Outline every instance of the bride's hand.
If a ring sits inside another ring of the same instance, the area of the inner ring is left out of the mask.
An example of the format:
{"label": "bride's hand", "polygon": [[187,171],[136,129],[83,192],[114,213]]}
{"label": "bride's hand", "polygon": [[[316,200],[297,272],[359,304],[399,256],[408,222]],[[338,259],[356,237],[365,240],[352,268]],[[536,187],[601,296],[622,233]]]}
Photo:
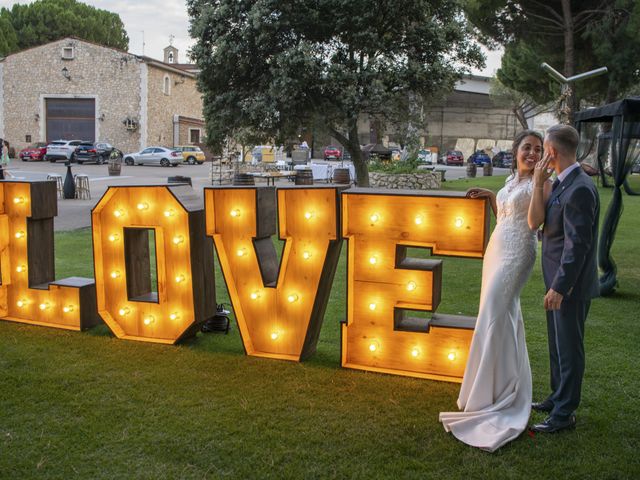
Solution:
{"label": "bride's hand", "polygon": [[554,169],[549,166],[551,160],[548,154],[546,152],[542,159],[535,164],[533,175],[534,187],[542,187],[545,183],[551,176],[554,170]]}
{"label": "bride's hand", "polygon": [[468,189],[465,195],[469,198],[489,198],[493,195],[493,191],[486,189],[477,187],[473,187],[469,189]]}

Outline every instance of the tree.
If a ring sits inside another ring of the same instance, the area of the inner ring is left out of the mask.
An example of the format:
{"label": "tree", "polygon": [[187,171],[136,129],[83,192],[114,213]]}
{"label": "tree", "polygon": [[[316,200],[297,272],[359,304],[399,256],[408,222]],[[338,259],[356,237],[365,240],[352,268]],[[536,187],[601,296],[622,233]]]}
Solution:
{"label": "tree", "polygon": [[551,111],[552,107],[552,103],[542,104],[538,103],[532,96],[517,90],[507,87],[497,78],[492,80],[490,88],[490,96],[495,103],[511,109],[523,129],[530,129],[528,120],[539,114]]}
{"label": "tree", "polygon": [[482,66],[483,59],[478,47],[470,40],[469,29],[456,0],[407,0],[385,1],[362,0],[187,0],[191,24],[191,35],[198,40],[191,53],[201,71],[199,86],[203,94],[208,140],[212,147],[219,149],[227,136],[254,144],[269,138],[282,140],[296,135],[301,125],[320,125],[343,145],[352,156],[359,185],[368,186],[368,170],[361,151],[358,136],[358,120],[364,113],[387,122],[409,114],[409,103],[419,110],[427,100],[450,90],[469,66]]}
{"label": "tree", "polygon": [[609,75],[575,83],[566,98],[570,122],[581,98],[592,102],[611,101],[639,80],[638,72],[629,67],[640,64],[640,40],[637,34],[640,23],[640,3],[635,0],[554,0],[545,2],[534,0],[467,0],[466,11],[471,21],[477,28],[481,39],[488,45],[502,44],[506,50],[497,77],[507,87],[526,93],[539,103],[545,103],[558,97],[560,90],[558,84],[551,80],[540,68],[540,63],[547,62],[567,77],[603,66],[608,67]]}
{"label": "tree", "polygon": [[38,0],[29,5],[15,4],[10,9],[4,8],[0,9],[0,55],[7,55],[16,51],[44,44],[68,36],[74,36],[89,41],[110,47],[127,50],[129,40],[119,15],[84,4],[74,0]]}

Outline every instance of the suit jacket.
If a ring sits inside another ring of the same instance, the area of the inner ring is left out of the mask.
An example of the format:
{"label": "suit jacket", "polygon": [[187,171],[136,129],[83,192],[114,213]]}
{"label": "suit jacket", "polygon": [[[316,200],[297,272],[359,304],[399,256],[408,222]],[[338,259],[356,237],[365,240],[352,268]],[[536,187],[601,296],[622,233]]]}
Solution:
{"label": "suit jacket", "polygon": [[553,289],[565,297],[576,300],[586,300],[598,296],[599,290],[597,263],[597,242],[600,204],[597,190],[591,178],[580,168],[575,168],[553,191],[546,205],[546,213],[542,238],[542,267],[545,286]]}

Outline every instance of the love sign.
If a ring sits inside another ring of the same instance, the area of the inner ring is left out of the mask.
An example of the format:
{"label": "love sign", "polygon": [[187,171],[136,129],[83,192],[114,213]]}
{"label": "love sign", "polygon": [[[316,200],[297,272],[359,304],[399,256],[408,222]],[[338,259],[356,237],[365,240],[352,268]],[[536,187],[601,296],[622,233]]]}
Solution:
{"label": "love sign", "polygon": [[[347,189],[332,186],[270,187],[221,187],[204,189],[204,205],[187,186],[111,186],[92,211],[95,279],[69,279],[53,282],[53,218],[56,213],[56,191],[53,182],[0,182],[0,318],[61,328],[84,329],[95,324],[99,315],[118,338],[172,344],[195,334],[203,321],[215,314],[213,251],[217,253],[247,355],[298,361],[314,354],[339,257],[343,237],[347,242],[347,317],[342,326],[341,363],[343,367],[460,382],[476,319],[436,313],[441,298],[443,260],[410,257],[413,248],[429,249],[433,255],[482,258],[489,234],[488,202],[478,199],[467,199],[460,193]],[[284,244],[280,262],[271,237],[277,232]]]}

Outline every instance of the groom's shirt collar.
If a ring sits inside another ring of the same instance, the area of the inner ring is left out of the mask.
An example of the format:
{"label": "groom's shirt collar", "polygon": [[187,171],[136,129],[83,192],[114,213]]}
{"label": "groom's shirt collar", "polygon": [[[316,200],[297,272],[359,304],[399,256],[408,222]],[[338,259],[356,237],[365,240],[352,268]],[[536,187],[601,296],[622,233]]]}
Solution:
{"label": "groom's shirt collar", "polygon": [[561,183],[566,178],[567,178],[572,171],[580,167],[580,163],[576,162],[572,164],[572,165],[568,167],[559,174],[558,173],[557,178]]}

